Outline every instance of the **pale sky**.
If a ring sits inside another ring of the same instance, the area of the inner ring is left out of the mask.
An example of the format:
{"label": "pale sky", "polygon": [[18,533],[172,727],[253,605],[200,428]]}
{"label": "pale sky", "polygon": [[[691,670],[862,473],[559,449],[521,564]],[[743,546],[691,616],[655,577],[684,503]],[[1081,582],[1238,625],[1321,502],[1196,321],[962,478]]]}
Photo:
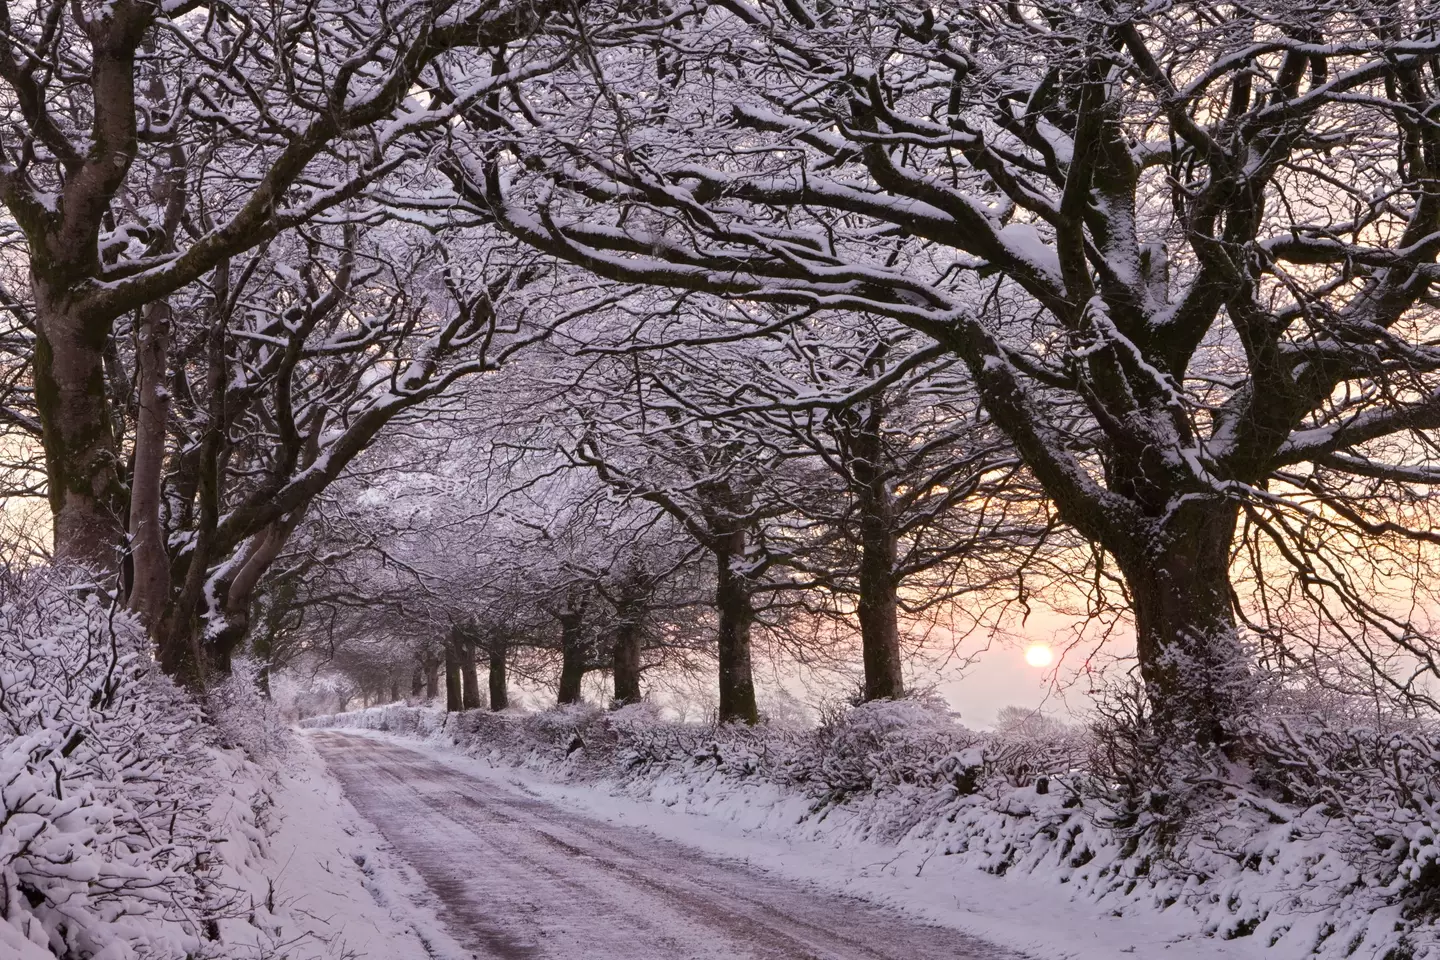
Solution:
{"label": "pale sky", "polygon": [[[1014,639],[997,639],[973,663],[962,669],[953,667],[916,676],[919,682],[938,682],[936,690],[959,712],[962,722],[971,727],[990,727],[1000,709],[1010,705],[1039,709],[1063,719],[1071,719],[1087,710],[1092,681],[1083,675],[1083,660],[1092,647],[1082,644],[1067,652],[1066,647],[1074,643],[1074,618],[1038,607]],[[1035,643],[1051,647],[1055,662],[1044,668],[1026,663],[1026,649]],[[1130,653],[1129,636],[1115,636],[1105,650],[1112,670],[1117,669],[1112,658]]]}

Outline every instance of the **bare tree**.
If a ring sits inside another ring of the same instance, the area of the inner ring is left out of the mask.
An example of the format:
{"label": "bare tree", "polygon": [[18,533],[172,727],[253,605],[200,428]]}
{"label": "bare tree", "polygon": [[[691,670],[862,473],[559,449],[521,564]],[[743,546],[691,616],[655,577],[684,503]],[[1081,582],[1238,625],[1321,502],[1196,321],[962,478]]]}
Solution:
{"label": "bare tree", "polygon": [[[147,585],[163,575],[157,553],[155,448],[161,443],[166,403],[155,389],[165,377],[170,297],[282,232],[354,201],[407,160],[406,137],[428,125],[443,125],[467,100],[411,102],[412,110],[399,111],[416,89],[435,88],[447,66],[465,71],[469,98],[542,67],[514,55],[514,73],[489,76],[473,52],[506,46],[535,33],[553,5],[545,0],[399,4],[376,0],[318,5],[305,0],[268,6],[126,0],[96,7],[46,0],[0,13],[0,84],[4,91],[0,122],[0,201],[24,238],[28,277],[0,300],[25,326],[33,411],[4,418],[43,439],[57,555],[115,569],[125,537],[129,499],[117,417],[126,402],[110,389],[116,320],[139,312],[139,493],[129,533],[143,546],[139,581]],[[155,592],[147,593],[144,606],[153,613]]]}
{"label": "bare tree", "polygon": [[606,384],[595,370],[588,376],[589,396],[574,398],[582,422],[574,452],[577,462],[593,467],[600,479],[620,494],[650,503],[669,514],[695,543],[708,553],[715,570],[714,608],[718,623],[720,721],[758,722],[752,663],[751,632],[755,619],[755,592],[771,562],[758,543],[764,521],[788,512],[788,505],[765,498],[766,474],[777,466],[775,451],[753,446],[747,437],[719,421],[701,422],[660,405],[630,403],[630,396],[655,392],[660,399],[665,395],[642,371],[642,364],[619,364],[612,368],[620,381]]}
{"label": "bare tree", "polygon": [[1251,683],[1229,576],[1241,514],[1306,576],[1313,566],[1327,585],[1320,618],[1354,622],[1359,652],[1374,641],[1400,646],[1432,678],[1438,661],[1421,624],[1357,595],[1340,559],[1296,531],[1294,518],[1321,516],[1357,536],[1433,539],[1418,498],[1383,492],[1440,482],[1429,460],[1440,412],[1432,307],[1440,197],[1432,187],[1440,134],[1425,118],[1440,100],[1431,66],[1440,49],[1431,18],[1418,8],[1392,7],[1372,20],[1341,4],[1234,7],[1202,0],[1162,5],[971,3],[938,14],[918,4],[719,0],[698,12],[677,11],[660,40],[591,58],[569,81],[603,90],[597,106],[578,114],[559,96],[515,95],[472,112],[472,126],[489,137],[457,147],[451,169],[459,194],[532,244],[616,280],[732,299],[884,315],[928,335],[967,366],[980,402],[1070,526],[1103,549],[1122,577],[1134,617],[1140,665],[1162,737],[1170,743],[1227,743],[1229,719],[1244,712]]}
{"label": "bare tree", "polygon": [[1013,596],[1025,595],[1024,577],[1049,530],[1044,501],[1026,477],[1005,436],[989,425],[956,358],[904,326],[879,318],[840,314],[745,324],[716,322],[708,337],[675,335],[684,320],[626,333],[623,350],[644,350],[667,403],[699,422],[719,418],[749,437],[755,448],[780,451],[788,468],[772,474],[770,496],[782,499],[795,514],[771,528],[763,546],[774,561],[798,573],[782,592],[818,600],[809,610],[858,628],[864,671],[864,699],[902,696],[901,633],[927,613],[1008,585]]}

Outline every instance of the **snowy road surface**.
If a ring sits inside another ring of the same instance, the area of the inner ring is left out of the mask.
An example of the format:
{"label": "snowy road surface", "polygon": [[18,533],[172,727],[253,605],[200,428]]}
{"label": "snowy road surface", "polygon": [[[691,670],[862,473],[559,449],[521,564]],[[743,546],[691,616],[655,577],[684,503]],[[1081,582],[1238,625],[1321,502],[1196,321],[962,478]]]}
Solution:
{"label": "snowy road surface", "polygon": [[741,863],[726,862],[642,831],[597,820],[526,794],[519,786],[470,777],[398,744],[332,731],[312,733],[312,739],[352,803],[427,882],[454,937],[484,960],[861,960],[1018,960],[1018,955],[948,929],[923,925],[861,902],[832,897]]}

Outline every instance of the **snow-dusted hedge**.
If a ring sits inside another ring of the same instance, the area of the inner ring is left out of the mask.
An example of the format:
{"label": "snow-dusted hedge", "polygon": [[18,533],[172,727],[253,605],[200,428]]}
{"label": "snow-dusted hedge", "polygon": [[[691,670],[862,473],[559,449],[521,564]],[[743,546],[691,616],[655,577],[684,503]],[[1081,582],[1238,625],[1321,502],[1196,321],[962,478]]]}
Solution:
{"label": "snow-dusted hedge", "polygon": [[0,862],[0,916],[33,944],[61,957],[183,957],[197,952],[204,937],[204,923],[218,908],[208,883],[206,801],[212,794],[202,776],[206,767],[197,709],[149,666],[138,625],[80,589],[76,578],[53,570],[7,581],[0,611]]}
{"label": "snow-dusted hedge", "polygon": [[1435,837],[1440,828],[1440,734],[1417,723],[1384,730],[1346,718],[1346,711],[1285,706],[1260,715],[1246,734],[1247,764],[1202,770],[1164,788],[1116,779],[1112,741],[1065,728],[998,734],[967,730],[931,704],[882,702],[863,706],[815,730],[777,726],[709,728],[665,721],[643,705],[609,712],[586,706],[530,714],[446,713],[426,707],[391,706],[313,719],[306,726],[358,728],[455,743],[470,753],[690,810],[749,821],[799,837],[887,842],[928,854],[955,856],[993,874],[1020,873],[1048,876],[1113,911],[1191,911],[1198,932],[1219,938],[1256,937],[1283,955],[1407,960],[1439,958],[1440,870]]}
{"label": "snow-dusted hedge", "polygon": [[268,777],[239,750],[223,749],[229,741],[274,739],[265,717],[256,717],[255,697],[236,684],[224,686],[211,706],[225,733],[204,722],[199,707],[155,668],[139,624],[101,600],[79,572],[43,568],[20,575],[0,571],[0,957],[22,960],[232,960],[323,956],[331,951],[298,935],[269,908],[270,874],[279,870],[265,858],[264,814],[270,799]]}

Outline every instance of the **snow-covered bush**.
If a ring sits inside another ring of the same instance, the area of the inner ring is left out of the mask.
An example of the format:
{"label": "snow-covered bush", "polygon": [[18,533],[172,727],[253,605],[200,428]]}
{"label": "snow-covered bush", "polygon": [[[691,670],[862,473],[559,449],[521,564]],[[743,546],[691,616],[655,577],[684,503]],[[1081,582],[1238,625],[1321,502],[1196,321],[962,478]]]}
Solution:
{"label": "snow-covered bush", "polygon": [[[1433,926],[1440,918],[1440,731],[1431,725],[1371,715],[1358,722],[1355,716],[1307,713],[1262,716],[1248,733],[1247,744],[1263,776],[1252,786],[1231,786],[1236,799],[1264,812],[1271,821],[1283,820],[1291,841],[1308,843],[1318,855],[1343,862],[1346,882],[1369,892],[1377,902],[1398,905],[1406,919]],[[1273,801],[1255,800],[1255,793]]]}
{"label": "snow-covered bush", "polygon": [[109,959],[197,956],[206,938],[206,922],[224,909],[207,863],[205,762],[198,709],[151,666],[141,629],[131,618],[102,604],[77,573],[46,569],[23,575],[6,574],[0,589],[0,868],[0,917],[31,942],[62,957]]}
{"label": "snow-covered bush", "polygon": [[997,729],[986,736],[985,765],[995,775],[1003,777],[1013,786],[1024,787],[1036,782],[1042,777],[1050,778],[1082,773],[1088,769],[1093,752],[1095,739],[1091,728],[1062,722],[1037,711],[1015,711],[1014,707],[1003,710]]}
{"label": "snow-covered bush", "polygon": [[289,751],[291,733],[275,702],[263,694],[260,687],[262,664],[253,658],[239,657],[233,662],[231,674],[209,688],[206,693],[205,710],[221,745],[242,748],[250,758],[260,761],[282,758]]}
{"label": "snow-covered bush", "polygon": [[281,868],[268,859],[265,819],[274,779],[245,755],[273,756],[284,742],[277,714],[257,697],[253,670],[245,666],[214,690],[207,705],[215,724],[204,723],[199,705],[156,669],[142,626],[112,605],[78,570],[43,568],[19,573],[0,570],[0,958],[108,960],[308,960],[339,955],[271,901],[273,878]]}
{"label": "snow-covered bush", "polygon": [[932,787],[951,781],[954,764],[947,762],[979,745],[983,737],[956,724],[943,701],[884,700],[860,705],[823,723],[812,735],[813,749],[798,751],[785,768],[789,780],[837,801],[850,794],[873,792],[902,784]]}

